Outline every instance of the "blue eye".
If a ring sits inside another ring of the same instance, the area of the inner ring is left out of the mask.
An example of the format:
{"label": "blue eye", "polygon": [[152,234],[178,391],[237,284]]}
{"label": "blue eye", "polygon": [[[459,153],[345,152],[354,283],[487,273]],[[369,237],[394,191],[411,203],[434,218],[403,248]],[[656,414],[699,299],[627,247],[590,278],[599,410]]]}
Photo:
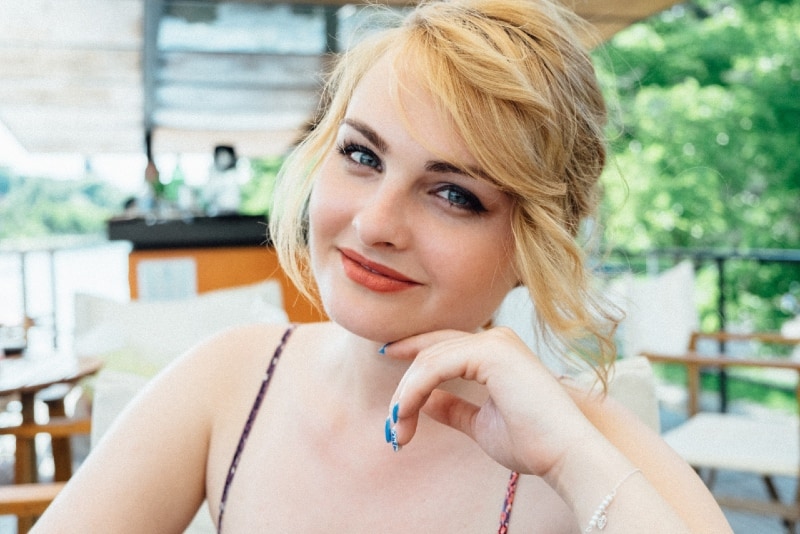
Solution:
{"label": "blue eye", "polygon": [[381,160],[369,149],[363,146],[351,143],[346,143],[338,147],[339,153],[358,165],[364,166],[380,170],[381,168]]}
{"label": "blue eye", "polygon": [[482,213],[487,210],[476,196],[464,188],[451,184],[446,184],[436,189],[435,194],[446,200],[453,207],[475,213]]}

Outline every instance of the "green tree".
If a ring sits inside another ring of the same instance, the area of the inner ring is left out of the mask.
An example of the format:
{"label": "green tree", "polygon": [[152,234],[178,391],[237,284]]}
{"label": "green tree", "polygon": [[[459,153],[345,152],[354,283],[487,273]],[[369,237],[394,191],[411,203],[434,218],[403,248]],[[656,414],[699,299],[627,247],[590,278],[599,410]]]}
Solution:
{"label": "green tree", "polygon": [[[694,0],[623,31],[595,54],[613,106],[610,125],[612,162],[602,180],[607,193],[603,208],[606,225],[605,245],[642,251],[650,248],[683,247],[730,249],[767,248],[800,249],[800,159],[796,155],[800,142],[800,2],[773,0]],[[800,266],[774,265],[763,268],[753,262],[737,262],[726,275],[732,279],[729,315],[740,321],[748,320],[757,327],[775,328],[788,314],[777,304],[794,280],[800,280]]]}
{"label": "green tree", "polygon": [[0,174],[0,239],[12,237],[36,237],[57,234],[73,234],[104,233],[107,219],[120,210],[124,195],[110,184],[97,180],[55,180],[38,177],[13,176],[9,174]]}
{"label": "green tree", "polygon": [[242,203],[240,209],[243,214],[258,215],[268,215],[272,199],[276,176],[283,162],[284,157],[271,157],[251,160],[251,179],[242,187]]}

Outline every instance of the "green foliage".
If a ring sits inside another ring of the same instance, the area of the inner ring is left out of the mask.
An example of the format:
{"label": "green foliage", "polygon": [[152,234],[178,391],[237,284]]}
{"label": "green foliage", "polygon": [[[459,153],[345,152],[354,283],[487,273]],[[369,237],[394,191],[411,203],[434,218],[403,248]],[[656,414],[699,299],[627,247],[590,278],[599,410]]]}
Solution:
{"label": "green foliage", "polygon": [[97,180],[57,180],[35,177],[12,176],[11,172],[0,170],[0,239],[14,237],[37,237],[56,234],[73,234],[104,233],[106,219],[120,210],[123,198],[123,194],[107,183]]}
{"label": "green foliage", "polygon": [[272,199],[276,175],[283,162],[284,157],[274,157],[272,158],[255,159],[251,160],[251,179],[241,188],[242,202],[240,207],[240,211],[245,214],[252,215],[268,215]]}
{"label": "green foliage", "polygon": [[[694,0],[621,32],[595,55],[611,102],[611,164],[603,179],[606,195],[603,208],[606,247],[636,251],[676,247],[733,250],[761,248],[800,249],[800,160],[797,156],[800,138],[800,3],[777,0]],[[732,262],[725,278],[736,282],[729,284],[727,316],[738,322],[773,330],[790,314],[775,304],[786,293],[792,280],[800,280],[799,266]],[[706,307],[704,321],[712,321],[711,310]]]}

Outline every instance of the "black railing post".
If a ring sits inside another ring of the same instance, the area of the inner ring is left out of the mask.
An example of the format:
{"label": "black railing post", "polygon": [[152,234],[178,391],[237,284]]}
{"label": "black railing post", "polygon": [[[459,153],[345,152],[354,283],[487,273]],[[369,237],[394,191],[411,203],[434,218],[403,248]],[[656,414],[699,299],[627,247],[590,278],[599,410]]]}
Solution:
{"label": "black railing post", "polygon": [[[726,314],[725,309],[726,303],[725,290],[726,292],[725,275],[725,256],[719,255],[715,258],[718,274],[718,313],[720,324],[719,331],[724,331],[726,326]],[[725,369],[721,368],[718,373],[719,379],[720,412],[725,413],[728,408],[727,379],[727,374]],[[721,340],[719,349],[721,354],[725,354],[725,342]]]}

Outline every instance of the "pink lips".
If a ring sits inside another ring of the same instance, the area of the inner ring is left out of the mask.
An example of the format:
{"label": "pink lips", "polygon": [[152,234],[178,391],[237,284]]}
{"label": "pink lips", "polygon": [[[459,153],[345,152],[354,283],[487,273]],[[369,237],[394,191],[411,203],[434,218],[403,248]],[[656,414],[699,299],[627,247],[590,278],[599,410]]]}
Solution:
{"label": "pink lips", "polygon": [[351,250],[340,249],[344,271],[347,277],[353,281],[375,292],[388,293],[406,290],[421,284],[388,267],[371,261]]}

